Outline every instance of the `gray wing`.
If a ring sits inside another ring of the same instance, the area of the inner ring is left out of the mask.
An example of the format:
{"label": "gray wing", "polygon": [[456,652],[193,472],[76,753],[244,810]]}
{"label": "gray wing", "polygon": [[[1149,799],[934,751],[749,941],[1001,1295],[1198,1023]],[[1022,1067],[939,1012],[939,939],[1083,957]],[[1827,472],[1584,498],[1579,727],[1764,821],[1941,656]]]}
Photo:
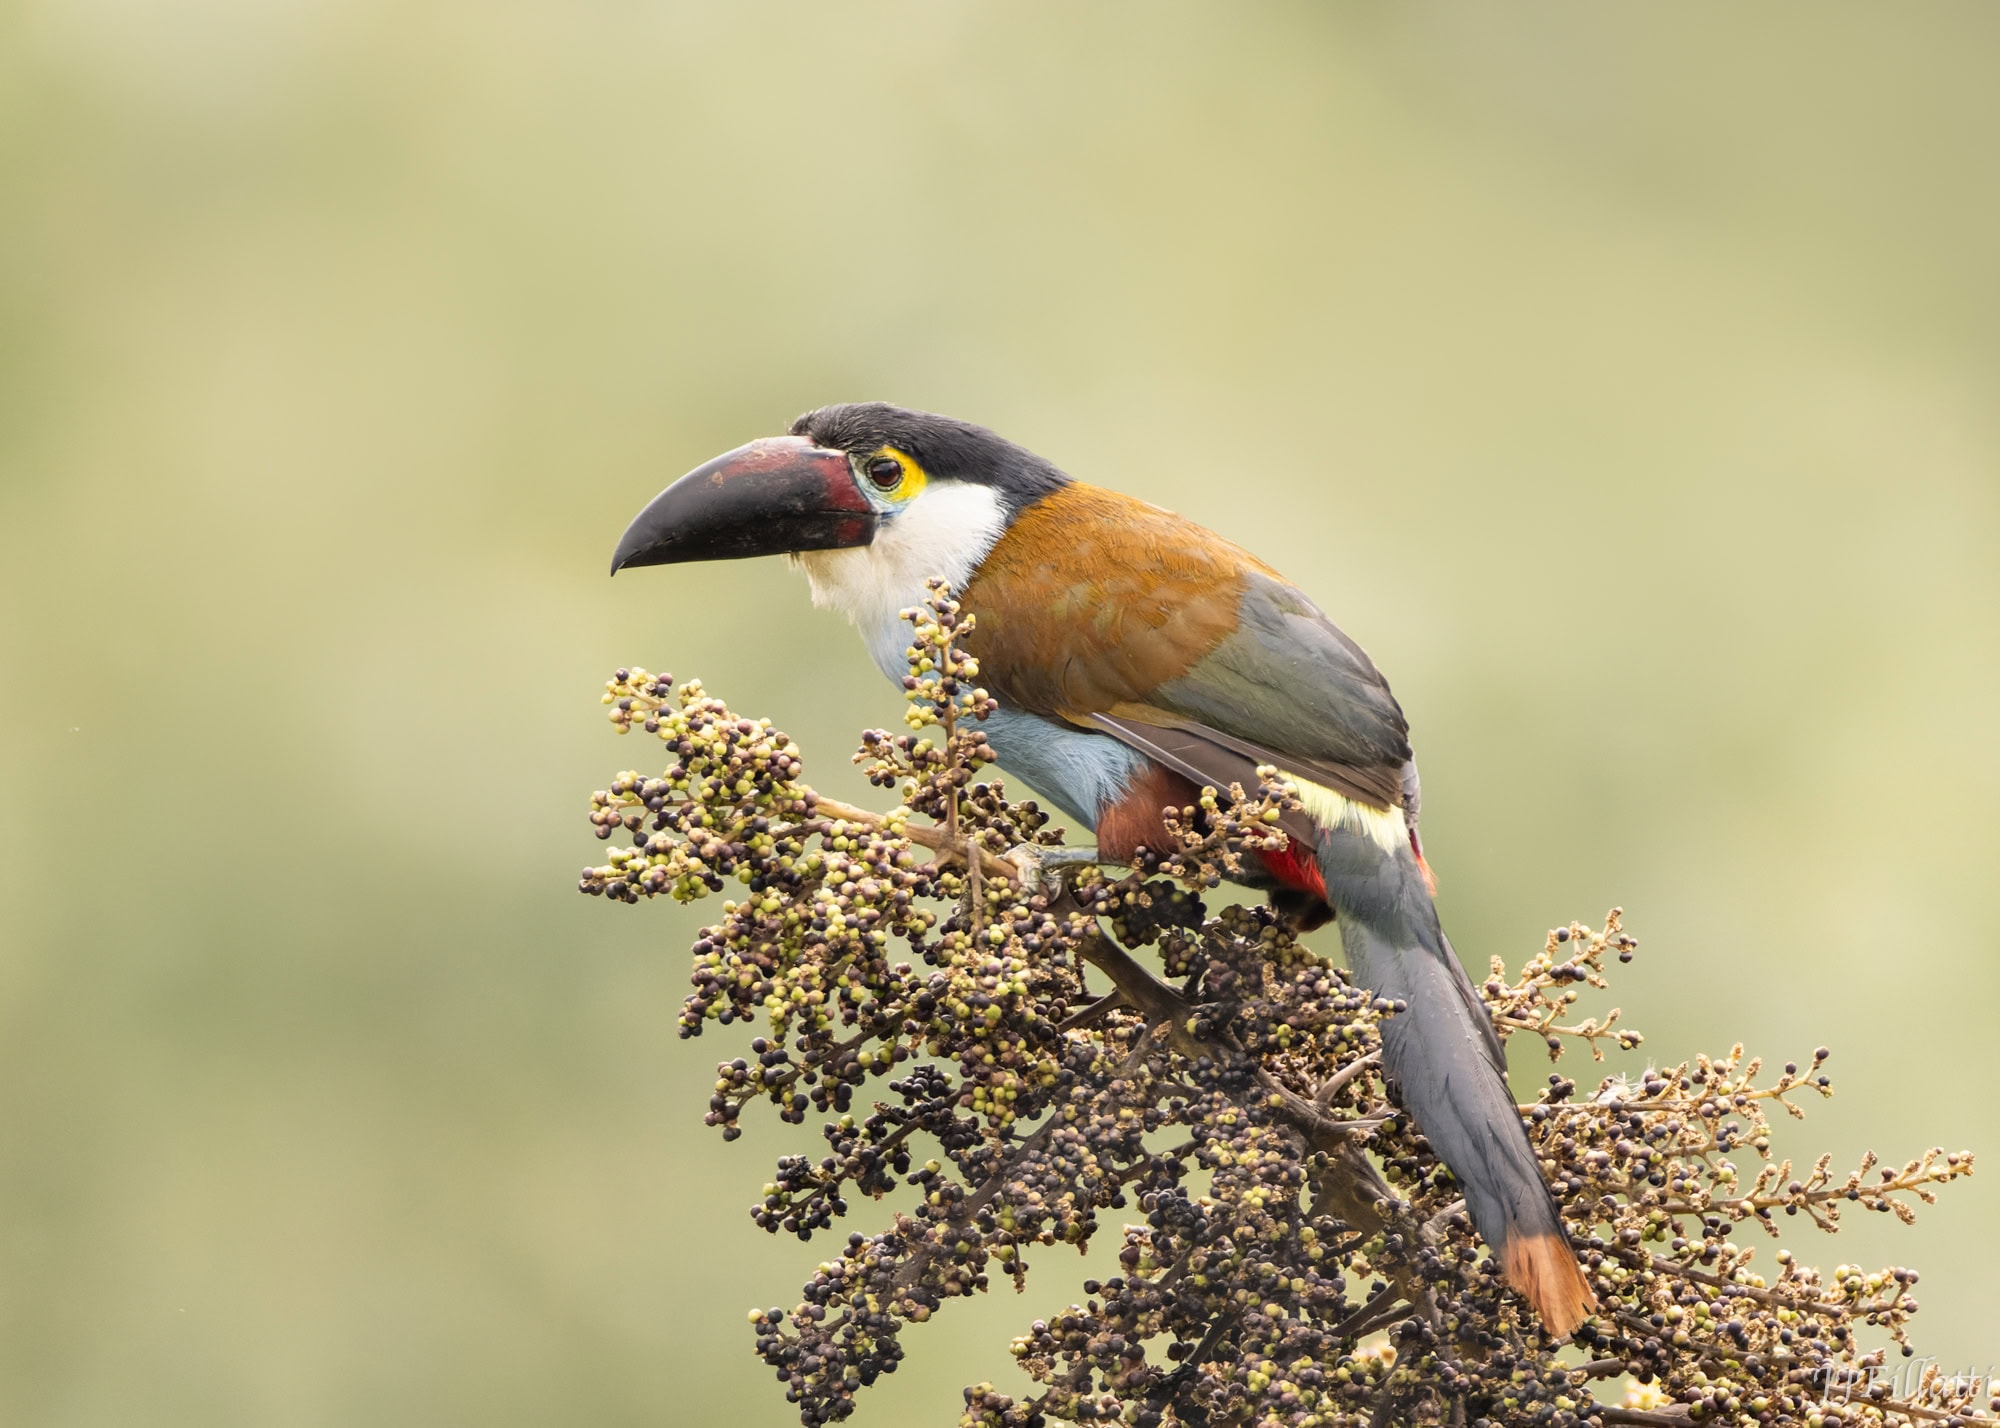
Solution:
{"label": "gray wing", "polygon": [[1239,600],[1237,628],[1180,675],[1157,686],[1142,702],[1121,703],[1091,720],[1098,727],[1200,781],[1224,787],[1258,764],[1271,764],[1377,807],[1402,806],[1411,753],[1405,718],[1388,685],[1366,654],[1297,589],[1262,573],[1250,573]]}

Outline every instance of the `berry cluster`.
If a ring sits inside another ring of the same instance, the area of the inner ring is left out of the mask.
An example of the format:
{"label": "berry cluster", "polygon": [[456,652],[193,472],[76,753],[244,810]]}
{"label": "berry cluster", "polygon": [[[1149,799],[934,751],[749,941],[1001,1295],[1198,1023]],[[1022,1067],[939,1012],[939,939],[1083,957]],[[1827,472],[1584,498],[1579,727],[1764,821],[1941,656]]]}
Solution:
{"label": "berry cluster", "polygon": [[[1914,1270],[1806,1269],[1784,1248],[1767,1274],[1737,1237],[1776,1236],[1786,1216],[1832,1230],[1847,1205],[1909,1217],[1933,1186],[1972,1172],[1972,1156],[1934,1151],[1886,1170],[1870,1156],[1848,1176],[1773,1158],[1770,1110],[1830,1092],[1823,1049],[1771,1077],[1741,1049],[1580,1086],[1558,1072],[1523,1114],[1602,1308],[1566,1346],[1553,1343],[1483,1249],[1450,1174],[1392,1101],[1379,1069],[1380,1022],[1402,1009],[1357,988],[1268,907],[1206,906],[1246,851],[1274,846],[1295,793],[1269,769],[1257,789],[1212,790],[1168,818],[1171,843],[1124,871],[1069,859],[1042,811],[979,776],[992,756],[979,724],[993,706],[964,647],[971,619],[940,584],[911,618],[908,733],[868,732],[856,760],[899,805],[880,813],[831,801],[802,783],[799,750],[765,721],[741,719],[694,684],[620,669],[605,692],[615,727],[655,734],[672,761],[657,777],[625,772],[591,800],[597,836],[628,835],[581,888],[623,902],[743,890],[698,937],[681,1035],[750,1022],[745,1053],[719,1065],[707,1121],[733,1140],[744,1108],[768,1101],[786,1123],[821,1120],[821,1152],[785,1155],[750,1215],[764,1229],[808,1240],[834,1231],[862,1203],[894,1194],[912,1202],[820,1264],[795,1308],[752,1312],[757,1349],[809,1426],[847,1419],[861,1390],[902,1362],[901,1330],[1004,1276],[1020,1289],[1043,1250],[1119,1235],[1119,1271],[1015,1340],[1025,1389],[968,1388],[967,1428],[1037,1428],[1050,1422],[1337,1428],[1353,1425],[1846,1425],[1993,1422],[1989,1383],[1890,1373],[1886,1356],[1908,1347]],[[1614,909],[1603,928],[1560,927],[1517,977],[1496,962],[1481,992],[1500,1032],[1603,1055],[1642,1044],[1615,1012],[1576,1021],[1574,1003],[1636,948]]]}

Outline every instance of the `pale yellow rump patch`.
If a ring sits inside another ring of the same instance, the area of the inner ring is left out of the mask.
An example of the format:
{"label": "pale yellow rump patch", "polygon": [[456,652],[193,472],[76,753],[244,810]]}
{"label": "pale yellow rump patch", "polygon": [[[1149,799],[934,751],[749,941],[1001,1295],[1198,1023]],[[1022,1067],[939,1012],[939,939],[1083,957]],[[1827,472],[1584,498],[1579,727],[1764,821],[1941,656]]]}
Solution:
{"label": "pale yellow rump patch", "polygon": [[1308,814],[1323,826],[1367,836],[1386,852],[1392,854],[1409,845],[1408,826],[1401,808],[1380,808],[1351,799],[1328,787],[1295,776],[1287,780],[1295,785],[1299,799]]}

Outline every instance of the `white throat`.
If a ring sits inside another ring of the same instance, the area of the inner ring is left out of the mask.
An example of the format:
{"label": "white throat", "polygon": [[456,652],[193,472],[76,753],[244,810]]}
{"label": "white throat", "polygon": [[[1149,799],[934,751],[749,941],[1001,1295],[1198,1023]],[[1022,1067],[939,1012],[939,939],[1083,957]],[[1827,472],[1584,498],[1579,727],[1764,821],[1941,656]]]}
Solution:
{"label": "white throat", "polygon": [[988,486],[953,481],[935,481],[906,506],[880,523],[873,542],[865,547],[801,553],[793,558],[809,578],[814,605],[841,611],[855,624],[877,666],[898,683],[907,671],[906,653],[911,629],[900,619],[901,611],[924,601],[927,579],[941,576],[960,590],[1005,529],[1006,515],[996,492]]}

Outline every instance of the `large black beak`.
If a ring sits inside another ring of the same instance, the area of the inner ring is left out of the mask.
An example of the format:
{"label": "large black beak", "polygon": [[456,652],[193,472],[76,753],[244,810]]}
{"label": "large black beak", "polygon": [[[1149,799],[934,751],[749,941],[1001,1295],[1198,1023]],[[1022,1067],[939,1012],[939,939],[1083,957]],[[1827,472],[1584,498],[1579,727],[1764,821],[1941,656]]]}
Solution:
{"label": "large black beak", "polygon": [[755,441],[719,456],[690,472],[655,497],[631,522],[615,550],[610,573],[629,567],[835,549],[869,545],[878,519],[844,452],[817,447],[802,437],[786,436]]}

